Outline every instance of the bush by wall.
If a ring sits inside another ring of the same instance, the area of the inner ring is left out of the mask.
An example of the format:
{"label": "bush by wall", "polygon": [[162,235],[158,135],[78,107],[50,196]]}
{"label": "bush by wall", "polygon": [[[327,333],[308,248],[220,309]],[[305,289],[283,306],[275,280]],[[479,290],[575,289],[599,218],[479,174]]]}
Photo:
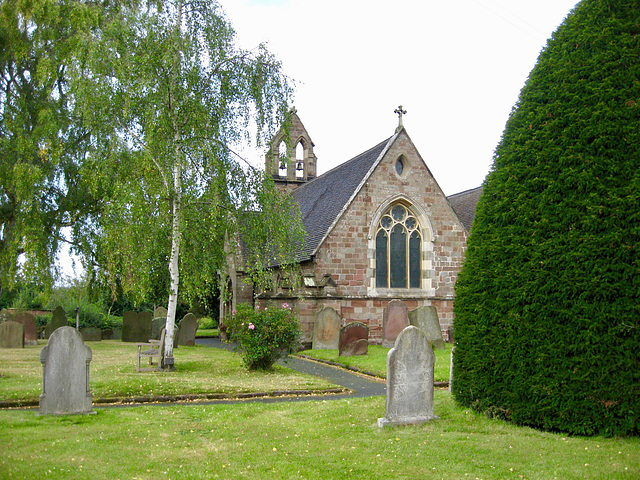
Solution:
{"label": "bush by wall", "polygon": [[288,305],[284,304],[282,308],[272,307],[261,309],[242,304],[225,322],[230,340],[237,343],[242,354],[245,366],[250,369],[269,369],[278,359],[296,351],[299,344],[300,334],[300,327],[299,320]]}
{"label": "bush by wall", "polygon": [[561,25],[540,56],[509,119],[484,186],[469,240],[466,260],[458,279],[455,306],[456,349],[453,390],[456,399],[464,405],[526,425],[578,434],[640,434],[640,152],[640,0],[583,0]]}

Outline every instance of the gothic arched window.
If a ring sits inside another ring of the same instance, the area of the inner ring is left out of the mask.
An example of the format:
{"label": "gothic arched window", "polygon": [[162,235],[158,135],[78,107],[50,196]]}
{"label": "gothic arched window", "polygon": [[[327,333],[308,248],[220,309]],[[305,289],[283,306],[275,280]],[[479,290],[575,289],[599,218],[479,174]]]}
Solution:
{"label": "gothic arched window", "polygon": [[394,204],[383,214],[377,227],[375,244],[376,252],[376,288],[421,288],[421,265],[422,237],[418,221],[408,208],[401,204]]}

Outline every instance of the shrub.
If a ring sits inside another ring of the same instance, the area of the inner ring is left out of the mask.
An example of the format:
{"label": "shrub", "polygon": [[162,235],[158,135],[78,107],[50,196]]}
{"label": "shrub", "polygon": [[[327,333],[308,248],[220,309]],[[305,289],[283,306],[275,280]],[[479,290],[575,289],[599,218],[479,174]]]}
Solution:
{"label": "shrub", "polygon": [[272,307],[262,309],[258,307],[254,308],[248,305],[240,305],[225,322],[230,341],[238,343],[238,350],[242,353],[245,366],[250,369],[269,369],[278,360],[297,350],[300,337],[300,326],[299,321],[289,306],[285,303],[282,308]]}
{"label": "shrub", "polygon": [[640,1],[583,0],[565,20],[541,54],[506,125],[502,139],[496,150],[492,170],[486,179],[469,239],[465,263],[458,277],[454,307],[456,335],[453,392],[458,401],[490,415],[508,418],[516,423],[577,434],[640,434],[640,371],[637,355],[640,343],[640,109],[639,85],[640,73]]}

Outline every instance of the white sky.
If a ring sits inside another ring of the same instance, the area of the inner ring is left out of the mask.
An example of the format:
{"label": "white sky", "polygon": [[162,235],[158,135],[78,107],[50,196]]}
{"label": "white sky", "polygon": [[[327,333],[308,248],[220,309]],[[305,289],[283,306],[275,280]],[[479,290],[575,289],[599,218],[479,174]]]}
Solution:
{"label": "white sky", "polygon": [[[296,81],[295,106],[314,143],[320,174],[366,150],[392,135],[398,123],[394,110],[401,104],[407,112],[403,120],[408,133],[444,192],[449,195],[480,186],[490,168],[493,153],[518,95],[548,38],[575,5],[577,0],[245,0],[218,0],[237,32],[237,43],[244,48],[253,48],[263,41],[282,63],[284,72]],[[246,155],[256,164],[262,166],[263,153]]]}

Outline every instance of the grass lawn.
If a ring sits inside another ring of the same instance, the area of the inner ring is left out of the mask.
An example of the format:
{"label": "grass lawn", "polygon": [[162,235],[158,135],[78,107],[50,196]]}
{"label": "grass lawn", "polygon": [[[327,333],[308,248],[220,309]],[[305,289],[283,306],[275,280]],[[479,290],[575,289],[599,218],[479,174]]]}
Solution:
{"label": "grass lawn", "polygon": [[[90,366],[90,383],[94,402],[103,399],[117,399],[138,396],[217,394],[231,395],[249,392],[270,392],[284,390],[321,390],[335,386],[316,377],[294,372],[287,368],[276,365],[272,371],[266,372],[247,371],[241,364],[241,356],[221,349],[201,346],[181,346],[174,351],[177,372],[136,372],[136,344],[110,340],[98,342],[85,342],[92,350],[92,360]],[[23,349],[0,349],[0,401],[18,401],[37,402],[42,391],[42,366],[38,356],[46,341],[41,341],[38,346],[28,346]]]}
{"label": "grass lawn", "polygon": [[640,479],[640,438],[582,438],[542,432],[491,419],[455,405],[446,389],[435,393],[435,413],[442,418],[422,425],[379,429],[376,424],[377,418],[384,416],[385,402],[383,397],[346,400],[318,400],[270,404],[250,403],[228,405],[149,405],[121,408],[97,408],[97,415],[37,417],[34,410],[0,410],[0,444],[4,447],[0,460],[0,479],[84,479],[93,478],[116,479],[343,479],[466,479],[501,480]]}
{"label": "grass lawn", "polygon": [[[361,371],[368,372],[380,377],[386,378],[386,362],[387,354],[390,349],[377,345],[369,345],[368,350],[368,355],[364,356],[358,356],[344,357],[338,356],[338,349],[319,349],[309,350],[298,352],[302,355],[335,363],[348,367],[354,367]],[[451,344],[445,344],[446,349],[435,349],[434,381],[449,381],[450,367]]]}
{"label": "grass lawn", "polygon": [[201,337],[215,337],[219,336],[219,330],[218,328],[208,329],[199,328],[196,332],[196,338]]}

